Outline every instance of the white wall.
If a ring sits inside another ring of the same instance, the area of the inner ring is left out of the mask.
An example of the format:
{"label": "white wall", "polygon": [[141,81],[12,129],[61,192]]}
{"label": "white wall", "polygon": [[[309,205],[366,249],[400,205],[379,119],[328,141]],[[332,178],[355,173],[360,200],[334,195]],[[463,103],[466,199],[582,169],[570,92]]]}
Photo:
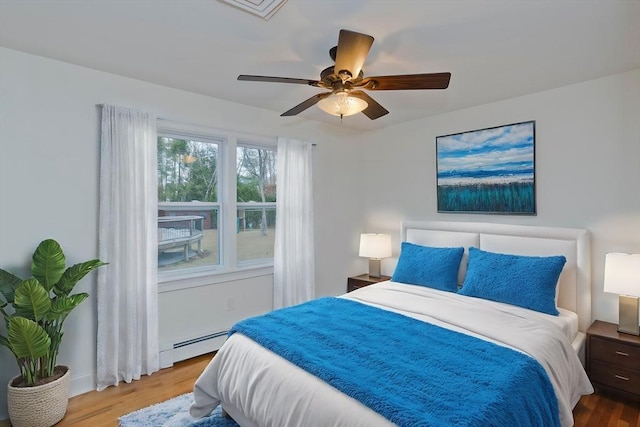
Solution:
{"label": "white wall", "polygon": [[[306,139],[317,144],[314,154],[317,291],[319,295],[337,294],[346,291],[346,279],[354,259],[350,248],[353,230],[360,226],[361,200],[352,194],[359,194],[360,182],[352,179],[360,158],[357,144],[349,142],[360,134],[343,127],[322,125],[299,118],[282,119],[275,113],[71,65],[0,47],[0,266],[21,276],[28,276],[31,253],[44,238],[55,238],[62,244],[70,264],[97,257],[98,190],[99,186],[99,110],[95,105],[103,103],[132,107],[152,112],[165,119],[268,136],[282,136]],[[198,336],[202,324],[219,331],[242,317],[271,309],[272,275],[255,278],[203,286],[195,289],[166,292],[160,295],[161,343]],[[72,366],[72,395],[94,389],[96,366],[96,279],[94,273],[79,283],[77,290],[88,292],[91,297],[74,311],[65,324],[65,338],[58,362]],[[5,383],[18,373],[17,364],[3,347],[0,352],[0,419],[7,418]],[[235,311],[220,310],[219,302],[229,295],[235,297]],[[208,312],[196,305],[211,300]]]}
{"label": "white wall", "polygon": [[[604,256],[609,251],[640,253],[640,69],[630,72],[512,99],[436,116],[385,129],[367,142],[365,175],[367,185],[364,200],[365,224],[370,231],[391,233],[396,239],[396,256],[399,249],[399,223],[403,219],[491,222],[584,228],[592,232],[592,268],[593,318],[617,323],[617,296],[603,293]],[[529,120],[536,120],[536,156],[537,216],[520,216],[437,213],[435,143],[436,136],[513,123]],[[383,272],[392,273],[393,259],[383,263]]]}

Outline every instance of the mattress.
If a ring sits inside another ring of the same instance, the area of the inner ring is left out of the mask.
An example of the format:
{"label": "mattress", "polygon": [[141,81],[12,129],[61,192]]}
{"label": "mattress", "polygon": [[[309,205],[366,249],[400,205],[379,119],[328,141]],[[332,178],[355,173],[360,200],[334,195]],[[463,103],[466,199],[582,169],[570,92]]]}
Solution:
{"label": "mattress", "polygon": [[[332,426],[383,426],[392,424],[377,413],[240,334],[236,333],[229,338],[196,382],[194,389],[195,402],[190,411],[195,418],[206,415],[220,403],[242,425],[281,426],[285,425]],[[557,396],[562,426],[573,425],[572,409],[582,395],[594,392],[572,345],[577,317],[568,312],[558,316],[543,315],[526,309],[422,287],[391,282],[383,282],[346,294],[342,297],[395,312],[511,348],[535,357],[547,372]],[[384,351],[384,337],[380,347]]]}

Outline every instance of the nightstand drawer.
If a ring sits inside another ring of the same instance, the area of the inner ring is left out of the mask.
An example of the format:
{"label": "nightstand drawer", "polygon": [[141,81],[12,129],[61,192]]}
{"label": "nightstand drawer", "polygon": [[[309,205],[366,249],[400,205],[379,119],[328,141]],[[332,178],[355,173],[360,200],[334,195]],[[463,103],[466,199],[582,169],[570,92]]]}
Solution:
{"label": "nightstand drawer", "polygon": [[347,283],[347,292],[350,292],[360,288],[384,281],[390,280],[389,276],[372,277],[367,274],[361,274],[361,275],[349,277]]}
{"label": "nightstand drawer", "polygon": [[364,287],[371,285],[373,283],[357,280],[353,280],[353,279],[348,281],[348,290],[351,291]]}
{"label": "nightstand drawer", "polygon": [[368,286],[372,283],[361,283],[363,282],[353,283],[354,282],[350,283],[349,284],[347,291],[349,292],[354,291],[357,289],[363,288],[366,286]]}
{"label": "nightstand drawer", "polygon": [[591,357],[596,360],[621,367],[640,371],[640,347],[637,347],[617,342],[591,337]]}
{"label": "nightstand drawer", "polygon": [[598,383],[631,393],[636,394],[640,394],[640,372],[611,365],[592,360],[590,366],[590,378],[594,383]]}

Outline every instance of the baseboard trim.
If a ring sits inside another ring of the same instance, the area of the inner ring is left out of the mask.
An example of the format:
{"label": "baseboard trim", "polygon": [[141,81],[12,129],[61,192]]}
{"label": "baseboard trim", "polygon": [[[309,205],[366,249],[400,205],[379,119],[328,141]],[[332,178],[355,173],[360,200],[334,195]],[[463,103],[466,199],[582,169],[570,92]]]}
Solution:
{"label": "baseboard trim", "polygon": [[73,376],[73,369],[72,369],[70,394],[70,397],[72,397],[92,391],[96,390],[97,379],[97,375],[94,373],[90,373],[80,374],[77,376]]}

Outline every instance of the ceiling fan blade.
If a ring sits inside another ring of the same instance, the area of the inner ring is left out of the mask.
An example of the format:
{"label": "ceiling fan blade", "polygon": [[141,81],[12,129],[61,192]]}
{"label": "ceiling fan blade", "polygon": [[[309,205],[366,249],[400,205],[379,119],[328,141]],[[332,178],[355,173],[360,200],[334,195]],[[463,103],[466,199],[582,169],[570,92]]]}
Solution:
{"label": "ceiling fan blade", "polygon": [[297,78],[277,77],[267,76],[245,75],[239,75],[237,80],[242,81],[252,81],[267,82],[286,83],[303,84],[316,87],[319,87],[320,82],[316,80],[302,79]]}
{"label": "ceiling fan blade", "polygon": [[287,111],[281,114],[281,116],[292,116],[296,115],[312,106],[316,104],[321,100],[331,95],[329,91],[328,93],[322,93],[315,95],[299,104]]}
{"label": "ceiling fan blade", "polygon": [[368,77],[357,83],[357,87],[361,87],[370,90],[405,90],[428,89],[446,89],[449,84],[451,73],[446,72],[444,73],[418,74],[404,75]]}
{"label": "ceiling fan blade", "polygon": [[339,35],[339,39],[337,47],[334,71],[339,75],[341,71],[348,71],[354,79],[358,77],[374,40],[372,36],[347,30],[341,29]]}
{"label": "ceiling fan blade", "polygon": [[368,103],[368,107],[361,112],[372,120],[374,120],[385,115],[390,112],[384,108],[377,102],[363,91],[355,91],[351,90],[350,95],[361,99]]}

